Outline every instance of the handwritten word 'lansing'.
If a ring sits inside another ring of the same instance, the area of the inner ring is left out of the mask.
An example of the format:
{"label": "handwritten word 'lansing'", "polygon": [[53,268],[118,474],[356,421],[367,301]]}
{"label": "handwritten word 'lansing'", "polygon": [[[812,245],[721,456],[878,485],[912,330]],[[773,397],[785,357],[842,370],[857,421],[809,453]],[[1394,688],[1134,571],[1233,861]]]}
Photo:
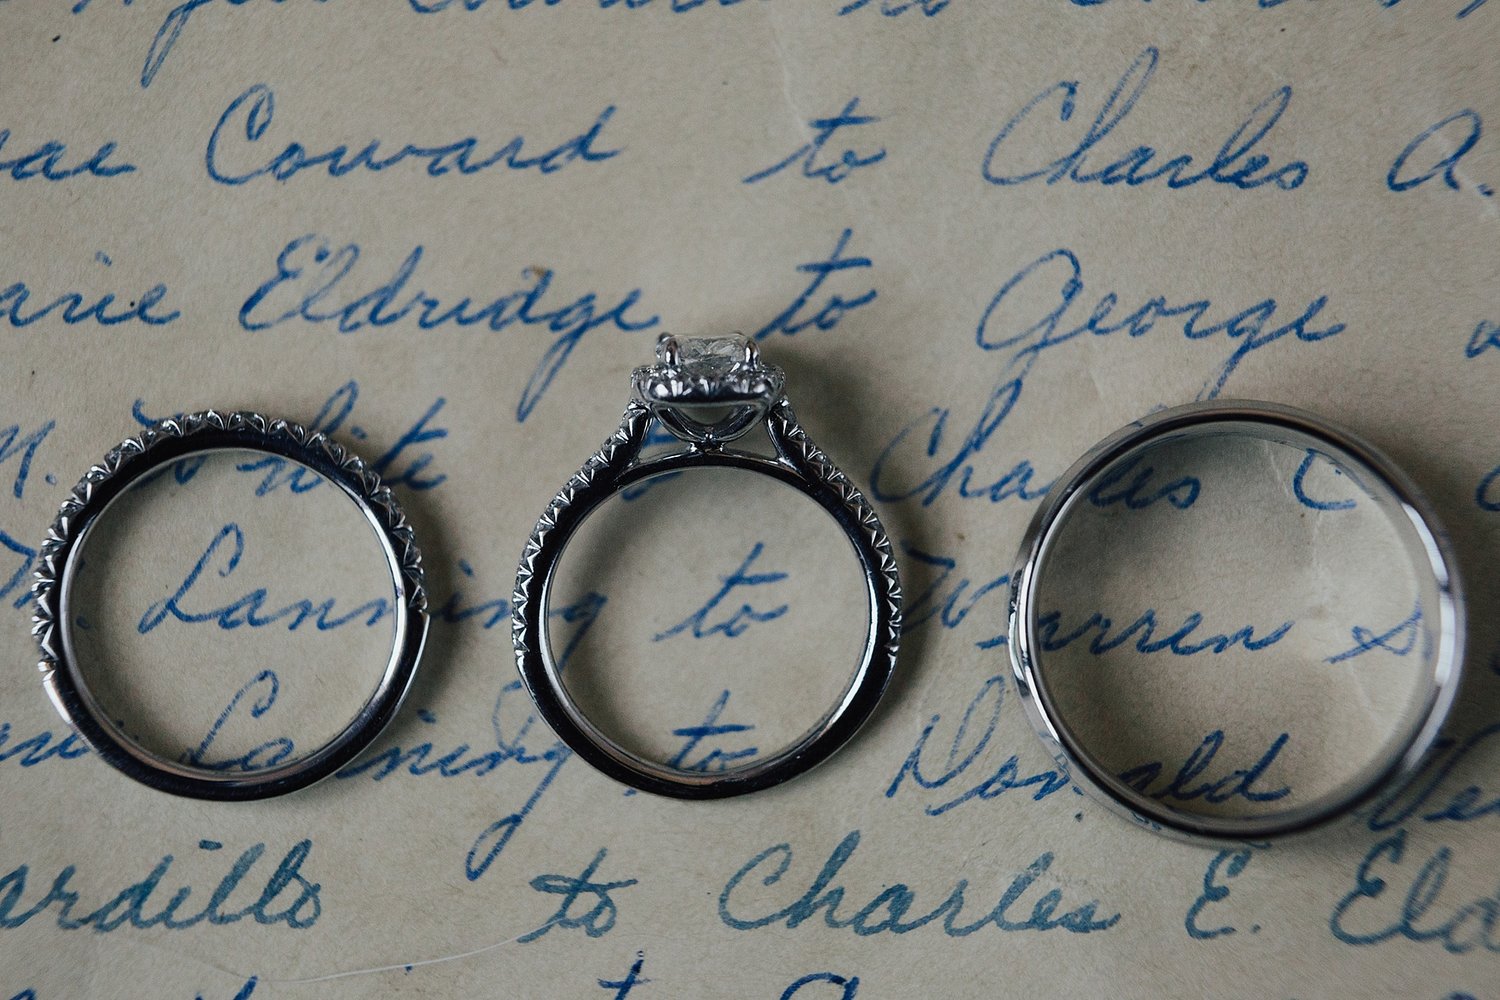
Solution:
{"label": "handwritten word 'lansing'", "polygon": [[1048,186],[1066,180],[1081,184],[1138,186],[1163,179],[1169,189],[1182,189],[1207,180],[1246,191],[1270,184],[1282,190],[1296,189],[1308,178],[1309,166],[1297,159],[1269,170],[1269,157],[1253,150],[1276,125],[1292,100],[1292,87],[1282,86],[1261,102],[1225,141],[1208,166],[1194,172],[1194,156],[1182,153],[1163,160],[1157,149],[1148,145],[1139,145],[1091,173],[1084,170],[1091,154],[1100,155],[1095,148],[1125,120],[1147,89],[1159,61],[1159,51],[1149,46],[1136,58],[1112,90],[1082,138],[1071,151],[1038,168],[1004,170],[998,163],[1004,145],[1006,154],[1019,143],[1011,138],[1017,129],[1042,103],[1061,95],[1058,120],[1066,124],[1074,118],[1079,90],[1078,81],[1062,81],[1040,92],[1007,121],[991,143],[981,167],[983,178],[994,185],[1010,186],[1044,178]]}
{"label": "handwritten word 'lansing'", "polygon": [[236,571],[245,552],[245,532],[234,522],[220,528],[170,597],[152,604],[142,617],[137,627],[140,634],[148,634],[169,618],[185,623],[213,623],[226,630],[242,627],[261,628],[284,623],[290,632],[309,622],[320,632],[351,624],[373,626],[392,612],[390,601],[384,598],[370,600],[341,615],[334,615],[335,599],[329,598],[317,603],[307,598],[296,600],[268,613],[263,611],[270,595],[264,587],[256,588],[221,606],[201,611],[187,611],[182,604],[196,586],[206,567],[214,566],[217,578],[227,578]]}
{"label": "handwritten word 'lansing'", "polygon": [[0,176],[8,175],[12,180],[23,181],[39,177],[49,181],[60,181],[83,175],[104,178],[113,177],[136,171],[136,167],[128,163],[109,163],[109,158],[116,152],[116,142],[107,142],[85,159],[71,165],[65,165],[64,160],[68,153],[66,145],[57,141],[48,141],[33,151],[14,156],[6,156],[4,148],[11,138],[10,129],[0,129]]}
{"label": "handwritten word 'lansing'", "polygon": [[1044,931],[1060,929],[1079,934],[1109,929],[1120,919],[1119,913],[1100,920],[1096,915],[1101,904],[1095,899],[1058,915],[1057,910],[1063,903],[1063,890],[1055,887],[1036,897],[1025,917],[1011,911],[1016,908],[1024,909],[1029,892],[1044,880],[1067,882],[1050,873],[1055,855],[1046,851],[1013,879],[996,904],[979,918],[961,923],[969,881],[961,878],[939,905],[924,914],[906,917],[917,901],[915,892],[903,883],[886,884],[871,900],[849,913],[844,899],[852,891],[834,883],[860,843],[861,833],[853,830],[834,849],[815,878],[799,898],[784,907],[760,917],[741,917],[743,903],[736,903],[735,898],[781,882],[792,865],[793,849],[788,843],[777,844],[757,854],[729,879],[719,898],[719,917],[730,929],[747,930],[780,924],[792,929],[822,913],[824,924],[833,929],[847,928],[860,937],[882,933],[905,934],[937,921],[948,937],[965,937],[992,925],[999,931]]}
{"label": "handwritten word 'lansing'", "polygon": [[[196,886],[181,886],[165,900],[152,900],[175,860],[172,854],[165,855],[144,878],[129,885],[87,913],[75,916],[81,893],[68,887],[78,868],[66,865],[56,876],[47,892],[27,909],[21,909],[31,871],[25,863],[0,877],[0,928],[11,929],[21,926],[56,906],[56,926],[66,931],[88,927],[103,934],[127,925],[141,929],[156,927],[179,931],[199,924],[226,925],[249,919],[263,925],[285,924],[289,929],[309,929],[321,915],[320,883],[310,881],[301,872],[313,846],[311,840],[301,840],[289,849],[258,891],[252,901],[231,903],[242,884],[266,852],[266,844],[258,843],[245,850],[220,880],[197,913],[185,914],[182,909],[194,895],[203,896]],[[223,844],[205,839],[197,845],[204,851],[219,851]]]}
{"label": "handwritten word 'lansing'", "polygon": [[298,318],[310,324],[333,324],[340,334],[412,322],[423,332],[443,327],[481,327],[497,332],[516,325],[542,328],[555,337],[524,388],[516,412],[518,421],[525,421],[586,333],[607,326],[624,333],[656,327],[660,317],[633,315],[642,295],[640,288],[629,291],[613,305],[602,307],[590,291],[567,303],[553,306],[549,298],[554,278],[553,270],[533,267],[523,270],[524,285],[477,305],[470,296],[444,300],[421,289],[407,290],[424,255],[424,247],[416,246],[390,277],[359,295],[342,287],[362,255],[360,247],[351,243],[335,249],[328,239],[310,233],[289,242],[277,256],[275,276],[262,283],[240,306],[239,321],[244,330],[261,331]]}
{"label": "handwritten word 'lansing'", "polygon": [[525,138],[516,136],[491,152],[479,154],[480,140],[474,136],[436,145],[405,144],[391,152],[385,152],[386,145],[376,138],[354,151],[342,144],[318,153],[293,140],[267,159],[255,154],[253,167],[226,167],[237,146],[253,147],[265,139],[275,114],[274,92],[264,84],[256,84],[234,99],[223,112],[209,137],[204,161],[208,175],[221,185],[242,185],[261,176],[284,182],[301,172],[322,169],[335,180],[357,171],[382,172],[401,164],[425,162],[424,173],[429,176],[470,175],[497,167],[520,171],[531,170],[550,175],[575,162],[598,162],[617,156],[620,149],[596,149],[602,131],[615,112],[613,104],[604,108],[589,128],[540,153],[525,156]]}

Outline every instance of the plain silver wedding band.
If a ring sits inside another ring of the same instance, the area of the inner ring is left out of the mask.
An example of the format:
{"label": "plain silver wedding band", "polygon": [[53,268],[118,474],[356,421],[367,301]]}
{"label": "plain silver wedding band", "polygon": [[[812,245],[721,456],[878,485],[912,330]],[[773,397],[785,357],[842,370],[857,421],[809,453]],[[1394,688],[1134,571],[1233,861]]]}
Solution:
{"label": "plain silver wedding band", "polygon": [[[1196,842],[1259,841],[1307,831],[1356,809],[1383,790],[1413,777],[1449,715],[1461,677],[1465,636],[1465,606],[1452,550],[1431,508],[1410,479],[1378,451],[1345,430],[1300,410],[1267,402],[1215,400],[1190,404],[1158,412],[1124,427],[1097,444],[1058,480],[1037,512],[1022,541],[1012,577],[1008,628],[1011,662],[1027,716],[1043,742],[1076,783],[1118,813],[1159,833]],[[1259,436],[1263,439],[1332,452],[1395,500],[1421,545],[1419,554],[1437,587],[1436,648],[1426,674],[1421,706],[1400,736],[1386,745],[1382,754],[1347,784],[1300,807],[1264,816],[1202,816],[1175,810],[1125,784],[1088,752],[1062,716],[1049,688],[1038,628],[1038,581],[1047,568],[1048,550],[1071,513],[1103,472],[1132,453],[1171,440],[1225,432]]]}

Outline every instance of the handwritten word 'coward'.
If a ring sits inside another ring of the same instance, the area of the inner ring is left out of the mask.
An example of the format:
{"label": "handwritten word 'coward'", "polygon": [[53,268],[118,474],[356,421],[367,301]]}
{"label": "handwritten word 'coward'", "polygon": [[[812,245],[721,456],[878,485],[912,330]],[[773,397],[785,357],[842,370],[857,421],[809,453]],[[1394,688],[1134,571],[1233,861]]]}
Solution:
{"label": "handwritten word 'coward'", "polygon": [[[617,156],[621,150],[595,148],[616,109],[613,105],[605,107],[587,129],[539,153],[527,156],[525,138],[519,135],[486,152],[480,152],[480,140],[473,136],[434,145],[403,144],[391,151],[377,138],[354,150],[342,144],[317,153],[295,140],[266,157],[259,152],[274,119],[275,97],[269,86],[258,83],[235,98],[223,112],[208,139],[204,163],[209,177],[221,184],[235,186],[266,176],[284,182],[305,171],[321,170],[336,180],[357,171],[376,173],[404,164],[422,164],[426,176],[471,175],[495,168],[552,174],[575,162],[598,162]],[[239,148],[250,148],[245,166],[228,166]]]}
{"label": "handwritten word 'coward'", "polygon": [[523,285],[478,304],[468,295],[444,299],[419,288],[408,289],[425,253],[420,244],[409,253],[391,277],[360,293],[345,287],[360,258],[360,246],[350,243],[337,248],[327,239],[312,233],[292,240],[277,255],[275,275],[261,284],[240,306],[239,321],[244,330],[262,331],[298,318],[310,324],[331,324],[342,334],[408,323],[423,331],[447,327],[480,327],[497,333],[513,326],[543,329],[554,337],[527,383],[516,409],[517,421],[525,421],[585,335],[604,326],[624,333],[643,330],[659,325],[659,316],[635,314],[643,292],[634,288],[612,305],[602,306],[593,291],[562,304],[553,304],[554,271],[530,266],[522,271]]}
{"label": "handwritten word 'coward'", "polygon": [[[780,924],[793,929],[822,913],[824,924],[833,929],[847,928],[861,937],[882,933],[905,934],[938,921],[947,937],[965,937],[992,925],[999,931],[1045,931],[1059,929],[1075,933],[1088,933],[1107,929],[1119,922],[1119,913],[1102,919],[1096,916],[1100,903],[1095,899],[1058,915],[1057,910],[1063,903],[1063,890],[1054,887],[1043,893],[1031,893],[1042,880],[1059,881],[1050,872],[1054,859],[1052,852],[1043,853],[1014,878],[993,907],[977,919],[961,922],[970,882],[961,878],[939,905],[924,913],[907,917],[916,902],[916,892],[903,883],[887,884],[868,902],[851,911],[844,898],[852,892],[843,885],[833,884],[861,841],[860,831],[852,831],[837,845],[807,889],[796,900],[779,909],[758,917],[744,917],[741,898],[762,888],[775,886],[787,875],[793,860],[793,849],[787,842],[771,846],[753,857],[730,878],[719,896],[719,916],[726,926],[740,931]],[[1026,915],[1023,897],[1035,899]]]}
{"label": "handwritten word 'coward'", "polygon": [[1254,150],[1276,125],[1293,98],[1290,85],[1277,88],[1232,132],[1206,167],[1195,170],[1196,162],[1191,154],[1180,154],[1164,159],[1156,148],[1142,143],[1089,173],[1085,166],[1091,155],[1102,158],[1095,148],[1125,120],[1147,89],[1159,60],[1158,50],[1149,46],[1135,59],[1112,90],[1082,138],[1068,152],[1037,168],[1003,167],[996,161],[1019,143],[1012,138],[1017,128],[1043,103],[1060,96],[1058,122],[1069,123],[1076,114],[1079,81],[1061,81],[1036,95],[1005,123],[988,148],[980,170],[985,180],[994,185],[1011,186],[1042,179],[1048,186],[1066,180],[1079,184],[1124,185],[1133,187],[1161,180],[1171,189],[1181,189],[1207,181],[1247,191],[1270,184],[1283,191],[1300,187],[1310,171],[1305,161],[1293,160],[1271,170],[1269,157]]}

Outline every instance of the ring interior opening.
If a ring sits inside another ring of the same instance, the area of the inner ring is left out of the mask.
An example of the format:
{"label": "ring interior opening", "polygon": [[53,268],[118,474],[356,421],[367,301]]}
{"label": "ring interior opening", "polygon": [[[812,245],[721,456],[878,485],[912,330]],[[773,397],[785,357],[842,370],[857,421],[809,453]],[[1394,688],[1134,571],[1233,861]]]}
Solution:
{"label": "ring interior opening", "polygon": [[1039,554],[1032,636],[1044,699],[1079,753],[1144,814],[1261,822],[1315,813],[1335,805],[1396,762],[1423,724],[1449,612],[1423,537],[1399,498],[1370,470],[1336,447],[1286,428],[1240,420],[1164,435],[1120,455],[1067,502]]}
{"label": "ring interior opening", "polygon": [[354,500],[335,484],[295,461],[249,449],[221,449],[192,454],[143,476],[110,502],[85,530],[68,564],[62,604],[66,657],[102,722],[120,738],[163,763],[208,776],[238,777],[293,766],[339,736],[377,690],[391,659],[396,627],[396,588],[381,537]]}
{"label": "ring interior opening", "polygon": [[643,761],[678,771],[719,774],[753,766],[814,732],[845,698],[863,658],[868,636],[869,592],[856,551],[836,522],[816,503],[769,477],[741,470],[705,469],[657,477],[616,495],[595,510],[568,542],[549,590],[544,636],[560,669],[566,695],[601,736]]}

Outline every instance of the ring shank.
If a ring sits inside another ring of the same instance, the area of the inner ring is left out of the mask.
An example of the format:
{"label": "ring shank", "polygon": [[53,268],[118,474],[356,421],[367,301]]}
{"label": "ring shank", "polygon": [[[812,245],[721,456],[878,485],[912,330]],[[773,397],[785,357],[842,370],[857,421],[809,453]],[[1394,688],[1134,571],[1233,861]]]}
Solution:
{"label": "ring shank", "polygon": [[[1101,442],[1060,478],[1026,532],[1012,577],[1009,650],[1026,711],[1036,731],[1075,780],[1121,814],[1156,831],[1186,839],[1211,842],[1278,837],[1312,829],[1361,805],[1387,786],[1411,776],[1438,735],[1457,690],[1464,645],[1463,600],[1451,553],[1430,507],[1413,484],[1382,455],[1347,432],[1300,411],[1268,403],[1212,401],[1166,410],[1129,426]],[[1039,629],[1039,582],[1065,525],[1106,472],[1150,448],[1196,436],[1234,434],[1321,452],[1392,517],[1411,562],[1436,594],[1435,606],[1427,612],[1436,641],[1407,722],[1363,767],[1339,786],[1296,807],[1255,815],[1213,816],[1174,809],[1125,783],[1101,763],[1066,722],[1050,687]]]}
{"label": "ring shank", "polygon": [[[708,799],[742,794],[774,786],[820,763],[850,739],[875,708],[893,672],[900,629],[899,582],[888,540],[865,500],[807,439],[783,405],[767,416],[767,427],[781,455],[780,461],[734,450],[694,448],[634,464],[650,414],[632,404],[616,437],[581,472],[548,508],[523,556],[514,605],[514,633],[519,671],[545,722],[580,756],[608,776],[644,791],[677,798]],[[722,771],[706,772],[657,763],[630,751],[602,732],[579,708],[564,686],[547,637],[546,618],[553,579],[566,547],[587,518],[618,493],[658,477],[704,469],[738,470],[766,476],[813,500],[844,532],[863,570],[869,617],[860,663],[843,695],[811,728],[789,746],[773,754]],[[800,464],[795,443],[806,442]]]}

